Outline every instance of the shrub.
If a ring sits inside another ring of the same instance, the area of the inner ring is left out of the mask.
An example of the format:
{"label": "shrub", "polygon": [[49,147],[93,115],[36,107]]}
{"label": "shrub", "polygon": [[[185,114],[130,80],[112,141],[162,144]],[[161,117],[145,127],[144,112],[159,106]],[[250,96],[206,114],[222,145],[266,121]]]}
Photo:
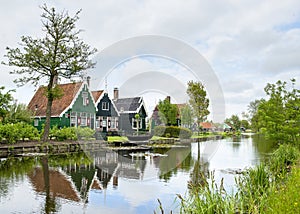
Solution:
{"label": "shrub", "polygon": [[72,127],[64,127],[60,129],[56,126],[55,126],[51,128],[49,134],[50,139],[55,139],[60,141],[69,140],[77,140],[76,128]]}
{"label": "shrub", "polygon": [[5,139],[7,143],[11,144],[16,142],[20,139],[20,135],[21,136],[19,131],[14,124],[4,124],[6,125],[1,125],[0,130],[0,137],[1,135],[3,140],[3,138]]}
{"label": "shrub", "polygon": [[88,127],[81,128],[83,127],[78,127],[76,130],[76,132],[78,139],[89,139],[94,137],[95,135],[95,130],[92,129]]}
{"label": "shrub", "polygon": [[32,140],[38,140],[39,138],[39,133],[37,129],[31,125],[23,122],[21,122],[14,124],[14,125],[17,130],[19,130],[20,138],[24,141],[25,139]]}
{"label": "shrub", "polygon": [[191,137],[192,136],[192,132],[189,129],[181,127],[173,126],[156,126],[154,129],[154,134],[155,136],[168,137],[178,138],[187,139]]}
{"label": "shrub", "polygon": [[78,139],[76,133],[76,128],[72,127],[65,127],[61,129],[60,129],[58,133],[58,139],[61,140],[76,140]]}

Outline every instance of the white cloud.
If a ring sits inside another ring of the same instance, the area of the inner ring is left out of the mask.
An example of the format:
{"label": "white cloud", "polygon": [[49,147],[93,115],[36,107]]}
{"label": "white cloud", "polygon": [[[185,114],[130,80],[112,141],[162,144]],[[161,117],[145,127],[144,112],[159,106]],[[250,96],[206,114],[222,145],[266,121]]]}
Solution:
{"label": "white cloud", "polygon": [[[195,48],[207,58],[219,79],[225,94],[227,114],[232,114],[241,109],[245,108],[245,102],[253,100],[262,95],[263,88],[267,82],[275,82],[279,79],[287,80],[293,77],[299,78],[300,54],[299,50],[300,38],[299,25],[293,23],[299,23],[300,17],[300,2],[296,0],[276,1],[269,2],[265,0],[245,1],[232,0],[222,1],[202,1],[194,0],[182,2],[169,0],[161,2],[155,0],[143,1],[134,0],[123,2],[114,0],[110,1],[78,1],[74,2],[66,1],[48,1],[49,6],[54,6],[60,11],[64,9],[68,10],[71,15],[82,7],[82,12],[77,26],[85,31],[80,35],[86,42],[100,51],[114,43],[123,39],[146,34],[166,35],[183,41]],[[38,6],[43,3],[35,1],[26,2],[26,4],[19,0],[13,0],[2,4],[0,10],[0,22],[1,26],[0,41],[0,61],[5,60],[4,56],[6,46],[16,47],[22,35],[42,36],[40,17],[41,10]],[[173,63],[163,63],[158,60],[151,61],[136,59],[131,62],[126,63],[118,69],[123,68],[122,76],[115,75],[108,79],[108,84],[111,88],[131,77],[145,71],[159,71],[171,75],[185,83],[191,77],[186,75],[181,67]],[[1,74],[0,85],[4,85],[8,88],[14,88],[13,77],[7,73],[12,69],[0,64]],[[23,102],[28,102],[32,95],[32,89],[18,89],[17,98]],[[100,81],[104,77],[95,77],[94,80]],[[105,63],[100,59],[98,63]]]}

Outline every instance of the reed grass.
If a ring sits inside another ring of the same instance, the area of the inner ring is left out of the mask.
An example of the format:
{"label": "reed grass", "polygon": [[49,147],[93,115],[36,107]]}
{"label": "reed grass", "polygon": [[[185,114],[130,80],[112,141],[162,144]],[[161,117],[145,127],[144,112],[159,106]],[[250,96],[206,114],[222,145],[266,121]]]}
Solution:
{"label": "reed grass", "polygon": [[[190,190],[188,195],[184,197],[180,195],[177,195],[180,205],[180,213],[205,213],[209,214],[222,213],[226,214],[251,213],[300,213],[300,204],[299,200],[300,196],[300,152],[298,148],[290,145],[282,145],[273,153],[269,161],[248,169],[243,174],[236,178],[236,183],[237,191],[234,193],[227,193],[223,186],[223,178],[219,186],[216,182],[212,173],[208,182],[201,182],[202,185],[190,184],[189,187]],[[162,208],[161,203],[159,208]]]}

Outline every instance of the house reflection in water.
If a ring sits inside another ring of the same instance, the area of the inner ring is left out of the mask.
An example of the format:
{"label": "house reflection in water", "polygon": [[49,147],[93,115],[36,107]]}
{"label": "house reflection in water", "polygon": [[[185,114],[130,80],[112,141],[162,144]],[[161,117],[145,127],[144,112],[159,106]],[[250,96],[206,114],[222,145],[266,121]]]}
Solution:
{"label": "house reflection in water", "polygon": [[[91,164],[74,165],[70,164],[65,166],[55,167],[50,166],[46,173],[44,167],[35,167],[28,175],[30,181],[34,189],[37,193],[44,194],[50,192],[51,197],[55,199],[57,197],[77,202],[88,203],[88,194],[90,190],[96,190],[101,191],[107,188],[110,181],[112,181],[113,188],[117,188],[119,177],[130,179],[142,179],[146,164],[145,158],[132,159],[129,155],[123,154],[122,155],[112,151],[98,151],[90,154],[92,159]],[[48,183],[48,190],[47,187],[47,181]]]}
{"label": "house reflection in water", "polygon": [[133,159],[126,153],[121,154],[116,152],[110,151],[100,151],[92,154],[94,157],[94,164],[97,171],[97,177],[102,182],[103,188],[107,188],[107,186],[112,178],[114,188],[118,187],[118,178],[120,177],[128,179],[136,179],[138,180],[143,179],[143,176],[146,165],[146,161],[144,157],[143,158]]}

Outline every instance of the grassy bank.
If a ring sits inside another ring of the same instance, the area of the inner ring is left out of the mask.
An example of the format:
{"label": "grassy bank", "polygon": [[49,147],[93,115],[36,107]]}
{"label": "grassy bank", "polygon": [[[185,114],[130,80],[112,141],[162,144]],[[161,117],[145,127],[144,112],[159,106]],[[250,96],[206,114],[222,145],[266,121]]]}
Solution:
{"label": "grassy bank", "polygon": [[[299,149],[290,145],[281,145],[271,156],[270,160],[255,167],[247,170],[240,176],[236,178],[236,185],[237,189],[235,193],[227,193],[223,187],[223,184],[217,185],[212,175],[209,183],[193,184],[189,184],[189,194],[186,198],[178,195],[181,205],[180,212],[183,213],[265,213],[300,213],[300,206],[299,202],[300,194],[300,186],[299,182],[300,178],[300,167],[299,163],[300,159],[300,154]],[[201,179],[201,175],[197,176],[202,180]]]}
{"label": "grassy bank", "polygon": [[128,142],[129,141],[127,137],[125,136],[109,136],[107,137],[108,139],[107,138],[108,143],[119,142]]}

